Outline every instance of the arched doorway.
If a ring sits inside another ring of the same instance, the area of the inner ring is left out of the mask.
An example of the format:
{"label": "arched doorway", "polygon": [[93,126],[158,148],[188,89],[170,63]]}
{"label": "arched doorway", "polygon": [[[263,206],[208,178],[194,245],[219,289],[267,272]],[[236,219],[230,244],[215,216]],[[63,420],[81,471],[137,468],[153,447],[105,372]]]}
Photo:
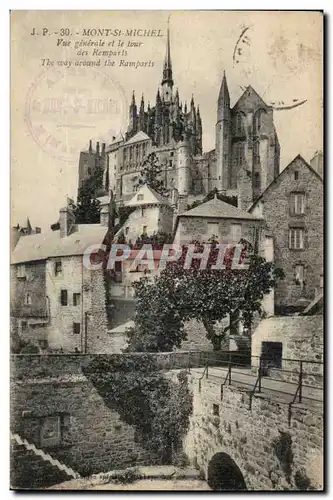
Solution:
{"label": "arched doorway", "polygon": [[246,485],[242,473],[237,465],[229,455],[221,452],[214,455],[208,465],[208,478],[207,482],[212,489],[218,491],[247,490]]}

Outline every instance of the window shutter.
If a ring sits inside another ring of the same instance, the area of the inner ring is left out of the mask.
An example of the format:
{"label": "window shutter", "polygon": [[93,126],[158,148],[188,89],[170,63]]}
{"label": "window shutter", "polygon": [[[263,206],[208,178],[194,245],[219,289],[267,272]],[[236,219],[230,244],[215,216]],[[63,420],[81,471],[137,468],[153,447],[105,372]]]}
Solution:
{"label": "window shutter", "polygon": [[294,196],[292,192],[289,196],[289,211],[290,215],[293,215],[294,213]]}

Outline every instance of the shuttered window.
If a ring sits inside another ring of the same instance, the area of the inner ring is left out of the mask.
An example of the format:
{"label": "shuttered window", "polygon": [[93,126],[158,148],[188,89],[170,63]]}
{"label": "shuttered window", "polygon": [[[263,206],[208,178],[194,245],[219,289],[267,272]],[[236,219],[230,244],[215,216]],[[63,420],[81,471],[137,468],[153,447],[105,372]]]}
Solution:
{"label": "shuttered window", "polygon": [[67,290],[61,290],[61,295],[60,299],[62,307],[63,306],[67,306],[68,304],[68,294]]}
{"label": "shuttered window", "polygon": [[289,248],[292,249],[304,249],[304,241],[305,237],[304,230],[303,228],[291,228],[289,231]]}

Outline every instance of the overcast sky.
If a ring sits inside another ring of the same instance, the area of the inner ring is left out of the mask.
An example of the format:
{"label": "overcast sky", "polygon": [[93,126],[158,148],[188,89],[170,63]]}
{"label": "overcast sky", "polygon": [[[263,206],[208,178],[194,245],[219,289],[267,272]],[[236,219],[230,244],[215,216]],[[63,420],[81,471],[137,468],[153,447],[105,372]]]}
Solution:
{"label": "overcast sky", "polygon": [[[59,208],[63,205],[66,195],[76,197],[79,150],[87,147],[89,138],[110,141],[112,136],[126,129],[128,106],[134,88],[139,102],[142,92],[147,102],[155,103],[156,92],[161,80],[165,46],[165,36],[157,38],[120,37],[125,42],[123,48],[103,46],[97,50],[128,50],[128,56],[110,57],[117,65],[96,69],[46,68],[41,66],[41,59],[60,60],[88,59],[78,55],[73,43],[82,39],[118,43],[118,37],[82,37],[79,33],[85,28],[134,29],[154,29],[166,34],[168,12],[49,12],[17,12],[12,16],[12,66],[11,167],[12,225],[28,216],[33,225],[46,229],[57,220]],[[285,105],[293,104],[295,99],[307,99],[307,103],[291,110],[274,112],[274,118],[281,149],[281,170],[299,153],[308,161],[322,145],[322,17],[319,13],[283,12],[172,12],[170,20],[173,75],[181,100],[189,102],[192,94],[200,109],[203,125],[203,142],[204,152],[215,147],[216,105],[222,74],[226,71],[232,106],[242,94],[242,87],[251,84],[267,103],[279,101]],[[233,60],[235,45],[244,27],[249,27],[247,34],[250,45],[243,43],[239,45],[243,50],[237,65]],[[119,60],[147,62],[145,68],[117,67]],[[44,37],[30,35],[34,27],[38,33],[45,27],[53,34]],[[71,47],[57,46],[57,39],[72,40]],[[72,30],[72,36],[59,36],[60,28]],[[142,42],[142,47],[125,47],[129,41]],[[82,47],[90,53],[92,48]]]}

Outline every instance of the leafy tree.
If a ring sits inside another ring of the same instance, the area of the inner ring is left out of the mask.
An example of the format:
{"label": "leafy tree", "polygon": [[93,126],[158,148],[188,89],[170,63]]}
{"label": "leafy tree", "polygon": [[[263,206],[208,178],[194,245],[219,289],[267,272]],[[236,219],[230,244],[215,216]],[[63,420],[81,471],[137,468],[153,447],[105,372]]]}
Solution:
{"label": "leafy tree", "polygon": [[163,180],[161,178],[162,168],[160,164],[157,156],[155,152],[152,152],[144,159],[140,173],[140,177],[138,182],[135,187],[138,188],[146,184],[160,194],[166,197],[168,190],[164,186]]}
{"label": "leafy tree", "polygon": [[78,224],[94,224],[100,222],[100,203],[97,199],[93,190],[89,185],[83,185],[79,190],[77,204],[73,206],[73,211],[75,218],[75,222]]}
{"label": "leafy tree", "polygon": [[[170,351],[175,347],[179,347],[186,336],[184,329],[186,320],[195,319],[202,323],[206,331],[207,338],[212,342],[214,350],[220,350],[223,342],[227,340],[231,328],[241,320],[246,328],[250,328],[255,313],[262,314],[262,300],[283,276],[283,272],[257,254],[246,256],[247,245],[243,243],[243,251],[241,259],[247,258],[248,269],[236,269],[232,266],[233,250],[231,249],[224,259],[225,269],[217,270],[211,268],[218,260],[218,247],[213,245],[206,269],[200,270],[200,260],[194,258],[189,269],[184,268],[187,247],[183,247],[183,252],[178,262],[170,262],[161,274],[153,278],[143,278],[134,284],[137,300],[135,320],[135,329],[129,332],[129,350],[150,351]],[[233,318],[227,327],[221,327],[221,321],[228,317]],[[197,252],[203,251],[202,243],[195,242]]]}
{"label": "leafy tree", "polygon": [[73,211],[75,218],[75,222],[78,224],[92,224],[100,222],[100,203],[97,198],[98,192],[101,189],[103,177],[103,169],[97,166],[94,170],[92,175],[84,181],[82,185],[79,189],[77,204],[72,206]]}

